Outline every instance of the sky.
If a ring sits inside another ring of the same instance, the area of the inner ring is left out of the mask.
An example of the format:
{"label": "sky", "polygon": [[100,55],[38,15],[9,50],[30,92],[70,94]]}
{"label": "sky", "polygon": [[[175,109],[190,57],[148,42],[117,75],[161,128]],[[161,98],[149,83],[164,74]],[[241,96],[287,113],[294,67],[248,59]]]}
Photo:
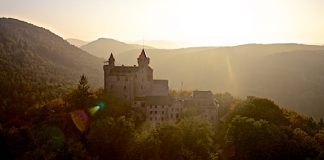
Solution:
{"label": "sky", "polygon": [[250,43],[294,43],[317,44],[324,44],[324,0],[45,0],[0,0],[0,17],[10,17],[19,19],[48,29],[64,38],[74,38],[89,41],[102,37],[115,39],[127,42],[132,42],[142,40],[166,40],[189,43],[198,46],[215,46],[234,45]]}

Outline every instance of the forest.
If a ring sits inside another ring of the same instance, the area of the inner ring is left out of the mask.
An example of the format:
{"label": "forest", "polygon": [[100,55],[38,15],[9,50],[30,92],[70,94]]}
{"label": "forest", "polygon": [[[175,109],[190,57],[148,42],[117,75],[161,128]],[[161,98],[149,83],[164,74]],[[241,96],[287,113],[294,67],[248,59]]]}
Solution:
{"label": "forest", "polygon": [[[292,111],[282,108],[269,99],[254,97],[248,97],[244,99],[237,98],[228,93],[221,93],[213,95],[219,103],[219,117],[217,125],[213,126],[204,118],[194,114],[185,114],[189,109],[185,109],[177,121],[166,121],[155,127],[151,127],[146,123],[144,113],[126,105],[115,97],[106,93],[101,89],[91,89],[86,76],[82,75],[78,84],[60,96],[37,105],[37,98],[29,104],[14,105],[7,109],[0,117],[0,155],[5,159],[117,159],[159,160],[166,159],[214,159],[240,159],[244,160],[259,159],[324,159],[324,124],[322,119],[317,122],[310,117],[304,116]],[[76,112],[84,113],[85,119],[77,121],[74,116]],[[172,91],[172,95],[181,95],[186,93]]]}

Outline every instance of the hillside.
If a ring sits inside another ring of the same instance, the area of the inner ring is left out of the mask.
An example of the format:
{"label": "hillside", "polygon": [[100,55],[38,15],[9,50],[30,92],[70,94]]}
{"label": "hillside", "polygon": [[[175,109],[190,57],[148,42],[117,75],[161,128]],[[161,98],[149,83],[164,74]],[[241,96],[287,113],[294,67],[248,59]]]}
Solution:
{"label": "hillside", "polygon": [[[144,47],[141,45],[133,44],[129,44],[112,39],[102,38],[100,38],[80,47],[82,49],[95,56],[103,58],[108,58],[109,54],[112,52],[117,55],[117,54],[128,51],[136,49],[140,49]],[[145,46],[145,48],[151,48],[153,47]]]}
{"label": "hillside", "polygon": [[77,84],[80,77],[83,73],[88,77],[90,84],[94,87],[99,87],[103,82],[102,73],[102,68],[103,60],[93,56],[82,50],[70,44],[62,38],[47,30],[19,20],[8,18],[1,18],[0,21],[0,89],[0,103],[3,108],[10,106],[10,107],[21,104],[31,106],[38,102],[42,102],[57,96],[59,94],[63,94],[62,90],[70,86]]}
{"label": "hillside", "polygon": [[[158,78],[169,79],[170,88],[179,89],[182,81],[184,84],[183,88],[187,90],[201,89],[202,90],[211,90],[215,92],[229,92],[237,96],[243,97],[252,95],[271,98],[280,104],[302,113],[319,118],[324,116],[324,110],[322,106],[324,105],[324,68],[323,64],[324,56],[324,46],[293,44],[271,44],[267,45],[255,44],[249,44],[240,46],[228,47],[215,47],[191,48],[167,50],[155,49],[147,49],[147,53],[151,60],[151,65],[154,70],[154,75]],[[140,50],[132,50],[115,56],[117,64],[131,65],[136,64],[136,59]]]}
{"label": "hillside", "polygon": [[69,42],[69,43],[78,47],[80,47],[88,43],[87,41],[80,40],[78,39],[70,38],[65,40]]}

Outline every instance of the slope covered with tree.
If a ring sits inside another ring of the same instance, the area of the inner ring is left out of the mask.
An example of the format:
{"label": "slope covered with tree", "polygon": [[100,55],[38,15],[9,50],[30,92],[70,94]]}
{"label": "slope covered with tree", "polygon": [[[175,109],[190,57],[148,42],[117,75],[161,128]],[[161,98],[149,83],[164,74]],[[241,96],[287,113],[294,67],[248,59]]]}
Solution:
{"label": "slope covered with tree", "polygon": [[47,30],[19,20],[7,18],[1,18],[0,21],[0,103],[2,111],[9,108],[18,107],[20,108],[32,106],[36,104],[41,104],[46,101],[61,94],[63,90],[77,83],[79,76],[84,73],[88,75],[90,83],[97,87],[101,86],[102,82],[102,65],[103,60],[95,57],[71,45],[60,37]]}

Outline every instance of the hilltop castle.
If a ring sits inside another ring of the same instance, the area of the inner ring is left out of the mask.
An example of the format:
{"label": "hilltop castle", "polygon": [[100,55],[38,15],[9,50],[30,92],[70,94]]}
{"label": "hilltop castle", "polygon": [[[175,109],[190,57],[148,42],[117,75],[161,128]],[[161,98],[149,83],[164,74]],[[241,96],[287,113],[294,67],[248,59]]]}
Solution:
{"label": "hilltop castle", "polygon": [[154,124],[167,120],[171,120],[178,119],[184,106],[194,106],[199,107],[202,112],[202,116],[210,120],[214,125],[216,113],[216,105],[211,92],[209,91],[193,91],[193,97],[186,100],[177,99],[173,97],[169,96],[169,91],[168,80],[153,80],[153,69],[149,65],[151,59],[147,57],[144,49],[143,48],[137,60],[139,66],[115,66],[115,58],[111,52],[110,57],[103,67],[104,71],[104,88],[106,92],[114,94],[117,97],[133,107],[139,108],[145,113],[148,120]]}
{"label": "hilltop castle", "polygon": [[168,96],[168,91],[169,89],[167,80],[153,80],[153,69],[149,65],[150,59],[146,55],[144,48],[141,53],[137,59],[138,66],[115,66],[115,61],[112,52],[107,62],[104,66],[104,88],[106,91],[114,93],[118,98],[122,99],[128,103],[132,104],[139,98],[143,98],[149,96]]}

